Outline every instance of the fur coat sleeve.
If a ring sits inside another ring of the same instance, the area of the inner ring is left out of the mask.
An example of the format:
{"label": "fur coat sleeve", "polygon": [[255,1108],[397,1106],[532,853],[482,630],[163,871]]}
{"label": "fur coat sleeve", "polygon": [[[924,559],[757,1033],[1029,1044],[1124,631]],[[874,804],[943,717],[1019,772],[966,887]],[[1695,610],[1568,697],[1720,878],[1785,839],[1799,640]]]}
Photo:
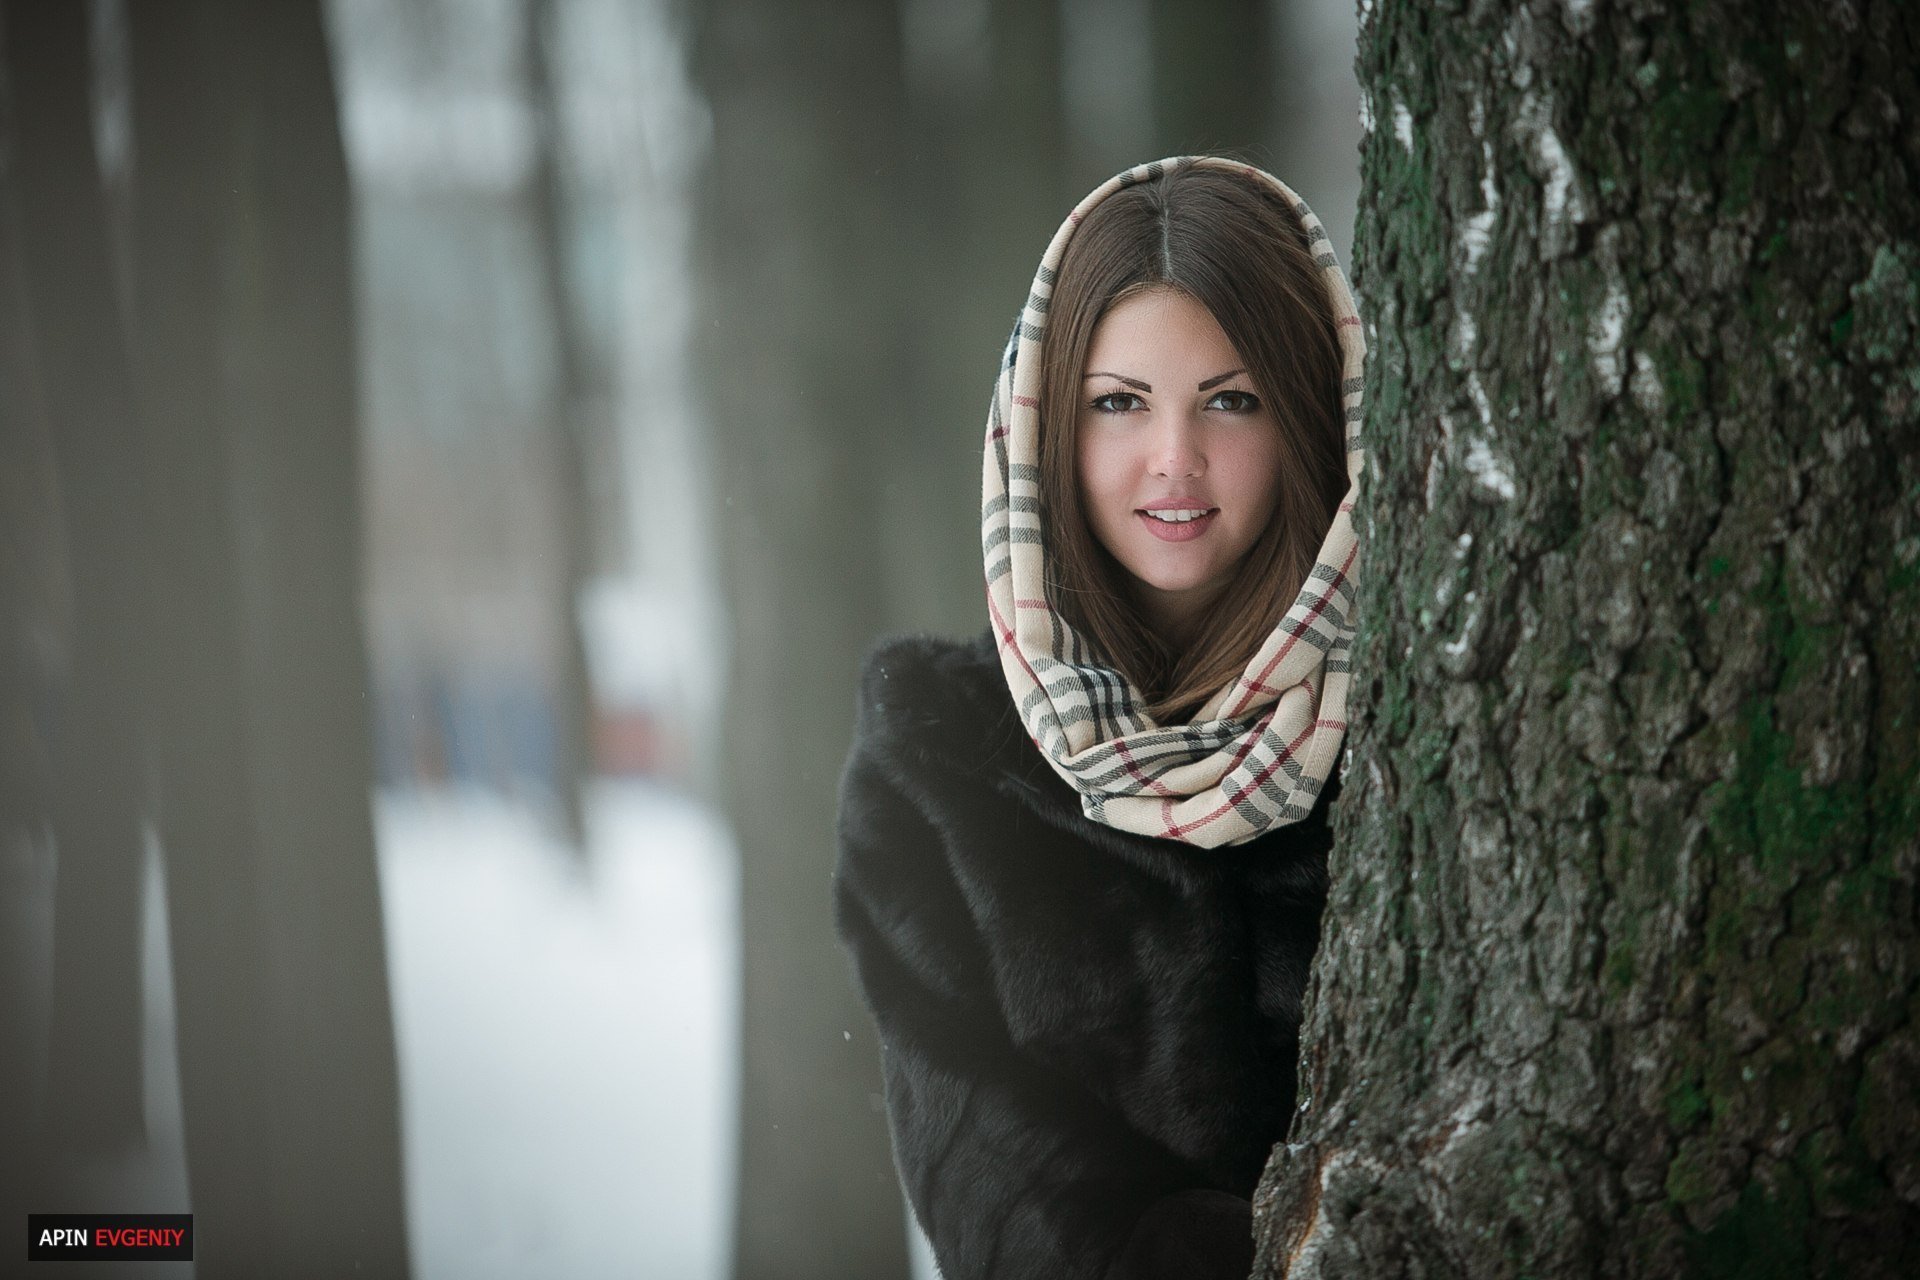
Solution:
{"label": "fur coat sleeve", "polygon": [[1314,817],[1229,850],[1207,850],[1119,832],[1088,820],[1021,730],[989,641],[966,645],[918,639],[883,644],[865,664],[854,748],[842,780],[835,919],[878,1027],[896,1166],[946,1280],[1144,1280],[1148,1277],[1241,1280],[1252,1261],[1250,1193],[1291,1112],[1300,1006],[1324,900],[1327,792]]}

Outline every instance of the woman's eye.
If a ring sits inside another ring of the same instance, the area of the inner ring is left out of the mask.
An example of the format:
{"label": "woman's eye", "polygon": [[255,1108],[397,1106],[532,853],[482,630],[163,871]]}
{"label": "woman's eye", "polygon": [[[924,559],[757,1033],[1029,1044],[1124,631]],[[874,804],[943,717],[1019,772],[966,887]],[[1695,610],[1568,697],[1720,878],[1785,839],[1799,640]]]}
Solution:
{"label": "woman's eye", "polygon": [[1129,392],[1116,392],[1103,395],[1093,400],[1090,407],[1101,413],[1121,413],[1128,412],[1140,407],[1142,403],[1137,395]]}
{"label": "woman's eye", "polygon": [[1229,390],[1216,393],[1209,402],[1209,407],[1232,413],[1244,413],[1251,412],[1258,408],[1260,402],[1254,394],[1245,391]]}

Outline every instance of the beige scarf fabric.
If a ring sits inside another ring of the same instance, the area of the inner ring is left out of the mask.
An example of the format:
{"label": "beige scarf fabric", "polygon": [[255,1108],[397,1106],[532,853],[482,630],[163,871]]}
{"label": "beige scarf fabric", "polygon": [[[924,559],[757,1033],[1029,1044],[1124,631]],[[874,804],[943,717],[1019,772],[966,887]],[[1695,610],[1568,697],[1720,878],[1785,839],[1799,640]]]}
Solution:
{"label": "beige scarf fabric", "polygon": [[[1364,340],[1351,292],[1320,222],[1294,192],[1260,169],[1215,157],[1166,159],[1125,171],[1091,192],[1052,237],[1006,351],[988,419],[984,454],[982,528],[989,613],[1005,676],[1028,733],[1054,769],[1080,793],[1086,816],[1117,829],[1211,848],[1239,843],[1308,815],[1333,766],[1345,732],[1357,543],[1351,515],[1365,461],[1360,434]],[[1240,172],[1275,189],[1301,221],[1336,315],[1342,352],[1349,488],[1297,599],[1240,675],[1207,700],[1188,724],[1159,726],[1144,713],[1147,699],[1118,672],[1097,662],[1089,647],[1048,604],[1040,511],[1039,414],[1042,344],[1053,282],[1070,236],[1090,209],[1118,189],[1158,180],[1173,167],[1185,163]]]}

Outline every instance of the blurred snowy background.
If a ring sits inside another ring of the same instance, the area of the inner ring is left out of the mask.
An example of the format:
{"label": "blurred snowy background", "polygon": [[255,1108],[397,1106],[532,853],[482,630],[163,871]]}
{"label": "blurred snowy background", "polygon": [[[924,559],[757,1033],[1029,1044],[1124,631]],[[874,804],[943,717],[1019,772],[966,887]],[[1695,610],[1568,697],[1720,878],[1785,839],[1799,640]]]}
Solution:
{"label": "blurred snowy background", "polygon": [[1228,148],[1281,174],[1317,208],[1344,258],[1358,190],[1353,8],[1346,0],[325,0],[1,7],[0,448],[6,558],[0,774],[0,1137],[8,1211],[195,1211],[201,1259],[154,1274],[287,1274],[303,1258],[453,1280],[498,1276],[790,1277],[931,1274],[891,1174],[873,1036],[830,931],[831,816],[859,652],[880,632],[978,630],[977,445],[995,358],[1047,236],[1083,192],[1118,168],[1161,155]]}

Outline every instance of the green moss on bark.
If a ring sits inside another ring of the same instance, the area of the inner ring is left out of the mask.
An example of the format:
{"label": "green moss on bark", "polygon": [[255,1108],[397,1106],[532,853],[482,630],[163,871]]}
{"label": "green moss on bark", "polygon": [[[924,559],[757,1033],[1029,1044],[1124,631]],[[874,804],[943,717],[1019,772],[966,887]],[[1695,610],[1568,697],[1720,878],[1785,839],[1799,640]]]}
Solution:
{"label": "green moss on bark", "polygon": [[1786,1174],[1771,1191],[1752,1181],[1741,1192],[1732,1209],[1706,1231],[1692,1234],[1686,1241],[1687,1280],[1804,1280],[1813,1274],[1808,1244],[1810,1208],[1805,1186],[1797,1175]]}
{"label": "green moss on bark", "polygon": [[1793,742],[1775,727],[1772,702],[1757,698],[1750,701],[1743,716],[1743,733],[1733,777],[1715,788],[1716,824],[1731,851],[1751,851],[1759,868],[1776,884],[1787,885],[1802,871],[1827,866],[1836,847],[1854,847],[1863,841],[1868,829],[1864,788],[1856,782],[1820,788],[1808,786],[1793,756]]}

